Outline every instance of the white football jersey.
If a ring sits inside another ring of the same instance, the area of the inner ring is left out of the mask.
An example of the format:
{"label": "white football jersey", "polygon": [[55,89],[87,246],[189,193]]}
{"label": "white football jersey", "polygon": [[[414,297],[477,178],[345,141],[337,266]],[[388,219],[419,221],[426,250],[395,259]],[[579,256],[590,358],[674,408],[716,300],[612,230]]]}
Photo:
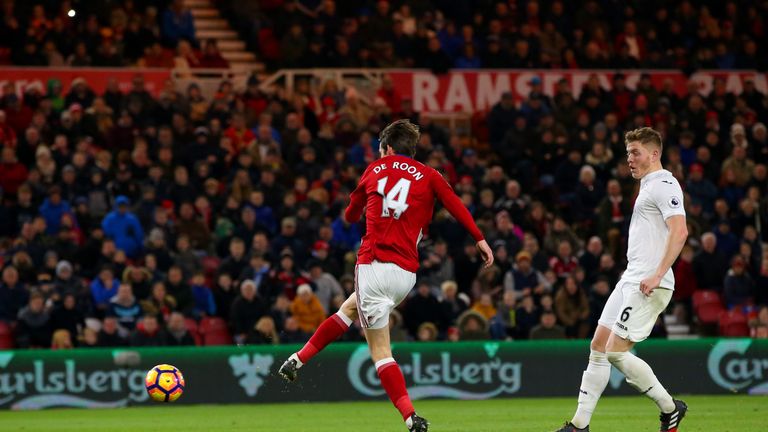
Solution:
{"label": "white football jersey", "polygon": [[[627,258],[627,269],[621,278],[638,283],[654,274],[663,257],[669,232],[665,219],[675,215],[685,215],[682,189],[678,181],[669,171],[663,169],[648,174],[641,179],[640,190],[634,205],[629,231]],[[662,279],[660,286],[669,289],[674,289],[674,276],[671,268]]]}

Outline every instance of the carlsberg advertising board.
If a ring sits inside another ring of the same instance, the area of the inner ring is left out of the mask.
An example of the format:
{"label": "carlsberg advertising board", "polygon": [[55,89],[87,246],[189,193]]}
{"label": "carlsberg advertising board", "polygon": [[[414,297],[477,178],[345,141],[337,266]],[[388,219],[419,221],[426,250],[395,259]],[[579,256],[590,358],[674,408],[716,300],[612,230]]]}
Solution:
{"label": "carlsberg advertising board", "polygon": [[[386,399],[365,345],[340,343],[331,346],[303,368],[296,383],[288,385],[276,376],[276,370],[286,357],[296,350],[296,346],[274,346],[71,350],[47,351],[0,351],[0,409],[38,409],[52,407],[115,407],[149,403],[143,381],[145,372],[155,364],[170,363],[182,369],[187,382],[185,394],[178,403],[233,403]],[[413,399],[433,398],[478,399],[524,396],[573,396],[577,390],[589,351],[588,341],[408,343],[394,345],[395,356],[403,372]],[[690,341],[647,341],[637,347],[635,352],[651,364],[658,376],[673,393],[700,394],[734,393],[768,394],[768,341],[744,339],[709,339]],[[614,370],[606,394],[634,394],[620,373]]]}

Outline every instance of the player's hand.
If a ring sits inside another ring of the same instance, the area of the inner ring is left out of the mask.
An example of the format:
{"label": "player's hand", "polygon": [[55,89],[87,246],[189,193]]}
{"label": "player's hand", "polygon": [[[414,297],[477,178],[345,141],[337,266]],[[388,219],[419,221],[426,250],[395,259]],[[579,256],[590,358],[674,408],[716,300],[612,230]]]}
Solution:
{"label": "player's hand", "polygon": [[655,289],[660,286],[661,278],[657,276],[652,276],[641,281],[640,286],[640,290],[645,296],[650,296]]}
{"label": "player's hand", "polygon": [[484,262],[484,268],[489,268],[493,264],[494,260],[493,252],[492,251],[486,240],[480,240],[476,246]]}

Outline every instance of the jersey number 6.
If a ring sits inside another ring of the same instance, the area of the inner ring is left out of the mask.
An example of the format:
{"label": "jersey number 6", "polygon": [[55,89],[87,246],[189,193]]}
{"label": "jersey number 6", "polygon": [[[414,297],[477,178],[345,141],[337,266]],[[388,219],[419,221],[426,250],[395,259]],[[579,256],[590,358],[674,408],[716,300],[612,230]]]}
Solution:
{"label": "jersey number 6", "polygon": [[[399,219],[403,212],[408,208],[408,204],[406,202],[411,184],[409,180],[402,178],[385,194],[385,190],[388,179],[388,177],[379,178],[377,185],[377,193],[382,196],[382,217],[388,217],[392,215],[395,219]],[[389,213],[392,209],[392,214]]]}
{"label": "jersey number 6", "polygon": [[620,317],[622,322],[626,322],[629,318],[632,307],[626,307],[622,312]]}

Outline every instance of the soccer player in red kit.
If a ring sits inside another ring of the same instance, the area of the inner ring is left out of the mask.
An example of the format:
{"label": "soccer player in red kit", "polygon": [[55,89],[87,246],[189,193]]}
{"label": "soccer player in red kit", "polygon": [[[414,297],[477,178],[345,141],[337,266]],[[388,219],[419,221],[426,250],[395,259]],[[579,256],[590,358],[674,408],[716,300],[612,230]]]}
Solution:
{"label": "soccer player in red kit", "polygon": [[401,414],[409,431],[424,432],[428,431],[428,422],[416,414],[408,394],[402,372],[392,356],[388,324],[390,312],[404,300],[416,282],[416,272],[419,266],[417,246],[432,217],[435,198],[439,199],[447,210],[467,229],[476,242],[486,267],[493,264],[493,254],[469,212],[447,182],[437,171],[414,160],[415,149],[419,138],[418,127],[406,120],[398,120],[386,127],[380,134],[380,159],[370,164],[364,172],[356,189],[352,193],[344,217],[347,222],[358,221],[365,209],[367,228],[359,249],[355,275],[355,293],[348,298],[337,312],[323,322],[305,346],[299,351],[291,355],[278,372],[285,380],[294,381],[300,368],[326,346],[345,333],[354,320],[359,318],[365,332],[373,361],[382,384],[392,402]]}

